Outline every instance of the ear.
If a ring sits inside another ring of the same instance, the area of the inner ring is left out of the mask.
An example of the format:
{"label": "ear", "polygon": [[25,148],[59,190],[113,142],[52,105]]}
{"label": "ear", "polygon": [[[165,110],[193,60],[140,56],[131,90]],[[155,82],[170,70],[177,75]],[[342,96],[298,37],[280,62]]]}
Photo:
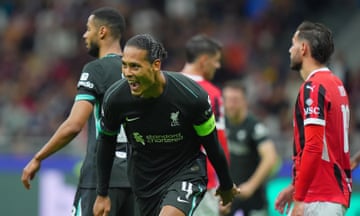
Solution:
{"label": "ear", "polygon": [[302,55],[304,56],[310,53],[310,51],[311,51],[308,43],[306,42],[302,42],[301,45],[301,49],[300,50]]}
{"label": "ear", "polygon": [[197,62],[198,60],[201,64],[207,61],[209,57],[207,54],[203,54],[199,56]]}
{"label": "ear", "polygon": [[207,64],[209,57],[209,55],[205,54],[201,54],[203,55],[200,55],[196,61],[200,64],[198,64],[200,67],[201,68],[205,67],[203,66]]}
{"label": "ear", "polygon": [[104,26],[100,26],[99,28],[99,32],[98,32],[100,40],[101,39],[103,39],[107,33],[107,28]]}
{"label": "ear", "polygon": [[156,59],[152,64],[152,69],[155,71],[160,71],[161,69],[161,60],[160,59]]}

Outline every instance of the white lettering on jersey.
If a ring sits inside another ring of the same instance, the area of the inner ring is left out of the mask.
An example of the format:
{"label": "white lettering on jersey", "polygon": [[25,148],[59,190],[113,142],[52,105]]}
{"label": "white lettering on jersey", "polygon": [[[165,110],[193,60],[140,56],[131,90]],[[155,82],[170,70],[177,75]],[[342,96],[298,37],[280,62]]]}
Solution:
{"label": "white lettering on jersey", "polygon": [[79,81],[77,86],[80,87],[81,86],[89,88],[94,88],[94,84],[92,82],[88,81]]}
{"label": "white lettering on jersey", "polygon": [[346,91],[344,87],[345,86],[338,86],[338,88],[340,95],[341,96],[345,97],[346,95]]}
{"label": "white lettering on jersey", "polygon": [[318,107],[307,107],[305,109],[304,107],[304,112],[306,115],[317,114],[317,116],[320,112],[320,108]]}
{"label": "white lettering on jersey", "polygon": [[81,74],[80,80],[82,81],[86,81],[88,79],[89,75],[89,73],[85,73],[85,72]]}

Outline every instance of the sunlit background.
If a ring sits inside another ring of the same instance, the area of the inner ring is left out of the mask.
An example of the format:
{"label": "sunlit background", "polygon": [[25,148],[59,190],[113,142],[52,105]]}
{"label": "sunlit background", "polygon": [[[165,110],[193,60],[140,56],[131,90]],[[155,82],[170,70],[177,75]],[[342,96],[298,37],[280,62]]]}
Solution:
{"label": "sunlit background", "polygon": [[[356,0],[149,0],[41,0],[34,1],[20,0],[0,0],[0,190],[2,194],[0,201],[1,215],[60,216],[69,215],[82,157],[86,147],[86,129],[81,133],[71,144],[43,163],[42,170],[33,182],[31,191],[23,189],[20,178],[23,167],[35,152],[40,149],[68,114],[76,92],[76,85],[83,65],[92,59],[87,54],[82,36],[86,28],[87,17],[93,9],[102,6],[114,6],[126,17],[127,27],[125,40],[136,33],[150,33],[163,42],[169,53],[169,57],[162,67],[167,70],[180,71],[184,63],[184,45],[186,40],[197,33],[206,33],[222,42],[224,56],[222,68],[217,72],[214,83],[220,87],[229,79],[243,80],[248,86],[251,109],[268,126],[282,160],[278,171],[269,179],[268,188],[271,215],[280,215],[274,211],[273,202],[278,192],[289,183],[292,148],[292,130],[291,113],[298,89],[302,81],[297,73],[289,70],[289,50],[292,34],[297,26],[302,20],[321,21],[333,30],[336,49],[329,67],[343,80],[350,95],[351,107],[351,147],[352,153],[360,149],[360,1]],[[360,215],[360,168],[354,172],[354,189],[352,204],[347,215]]]}

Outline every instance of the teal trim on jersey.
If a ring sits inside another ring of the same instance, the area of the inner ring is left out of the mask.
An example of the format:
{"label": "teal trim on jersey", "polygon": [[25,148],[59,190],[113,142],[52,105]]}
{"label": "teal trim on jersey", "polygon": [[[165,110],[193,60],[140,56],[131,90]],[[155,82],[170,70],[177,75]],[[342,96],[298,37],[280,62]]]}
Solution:
{"label": "teal trim on jersey", "polygon": [[186,89],[193,95],[194,95],[194,97],[198,98],[198,95],[191,89],[187,86],[180,80],[175,77],[176,76],[171,75],[171,73],[167,73],[168,75],[172,77],[178,82]]}
{"label": "teal trim on jersey", "polygon": [[75,100],[76,101],[85,100],[90,101],[94,101],[96,99],[93,95],[83,94],[78,94],[80,95],[76,95]]}
{"label": "teal trim on jersey", "polygon": [[212,116],[206,121],[200,125],[193,125],[193,126],[195,130],[199,136],[205,136],[209,134],[215,129],[216,126],[215,117],[213,113]]}
{"label": "teal trim on jersey", "polygon": [[193,215],[195,210],[197,206],[196,203],[198,202],[196,202],[200,195],[203,193],[204,189],[200,186],[198,186],[199,190],[199,192],[195,194],[192,200],[192,204],[190,205],[192,205],[189,213],[189,216],[192,216]]}
{"label": "teal trim on jersey", "polygon": [[108,136],[113,136],[118,134],[118,132],[108,131],[106,131],[102,129],[100,124],[96,124],[97,129],[99,134],[102,133],[100,134],[104,134]]}
{"label": "teal trim on jersey", "polygon": [[81,198],[80,197],[76,210],[76,216],[82,216],[81,202]]}
{"label": "teal trim on jersey", "polygon": [[110,53],[108,54],[101,58],[101,59],[104,58],[115,57],[119,57],[120,55],[112,53]]}
{"label": "teal trim on jersey", "polygon": [[95,135],[97,139],[99,134],[98,128],[100,128],[100,117],[99,115],[100,111],[99,113],[100,109],[100,105],[98,101],[96,101],[94,108],[94,112],[95,128]]}

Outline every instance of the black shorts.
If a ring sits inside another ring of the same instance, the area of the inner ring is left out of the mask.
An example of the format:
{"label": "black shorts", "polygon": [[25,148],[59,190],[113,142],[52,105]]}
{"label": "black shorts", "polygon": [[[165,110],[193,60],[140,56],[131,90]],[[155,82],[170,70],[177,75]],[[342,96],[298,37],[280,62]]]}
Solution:
{"label": "black shorts", "polygon": [[206,191],[206,179],[201,179],[197,178],[197,179],[188,180],[184,181],[176,181],[165,190],[161,195],[148,198],[136,198],[136,200],[141,212],[141,216],[150,216],[159,215],[160,212],[163,206],[169,205],[175,207],[180,210],[186,215],[191,216],[198,205],[202,199]]}
{"label": "black shorts", "polygon": [[[135,216],[135,210],[134,206],[135,204],[133,192],[130,188],[109,188],[109,196],[111,200],[111,208],[109,216],[127,215],[131,216]],[[78,188],[75,197],[71,214],[73,216],[93,216],[93,206],[97,196],[96,189]]]}

